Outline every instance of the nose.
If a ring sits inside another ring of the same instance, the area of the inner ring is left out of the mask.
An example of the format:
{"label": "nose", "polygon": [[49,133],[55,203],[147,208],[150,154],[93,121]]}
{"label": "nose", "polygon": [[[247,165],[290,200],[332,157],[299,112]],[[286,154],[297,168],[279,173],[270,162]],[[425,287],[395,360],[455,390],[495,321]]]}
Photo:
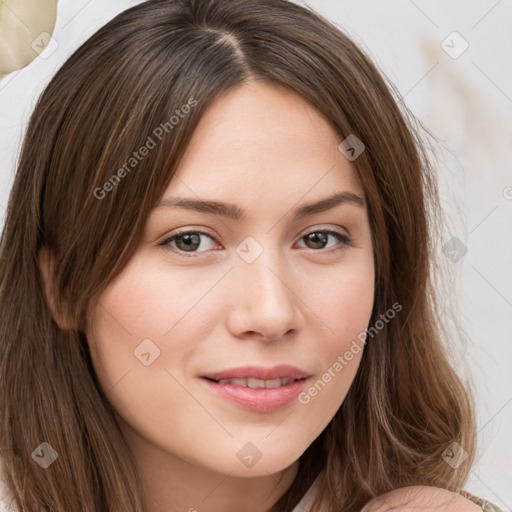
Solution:
{"label": "nose", "polygon": [[257,339],[269,342],[284,339],[299,331],[302,325],[302,317],[300,309],[301,301],[293,289],[293,277],[280,257],[271,255],[269,250],[265,250],[254,262],[248,263],[240,258],[235,258],[235,268],[231,274],[231,280],[228,320],[228,328],[234,337]]}

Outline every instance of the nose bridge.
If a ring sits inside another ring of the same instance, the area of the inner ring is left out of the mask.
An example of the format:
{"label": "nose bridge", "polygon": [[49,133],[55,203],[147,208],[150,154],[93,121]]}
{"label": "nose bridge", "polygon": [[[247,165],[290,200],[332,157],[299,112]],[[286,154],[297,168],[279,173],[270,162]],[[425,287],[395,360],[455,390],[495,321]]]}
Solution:
{"label": "nose bridge", "polygon": [[279,248],[271,242],[272,236],[257,240],[252,237],[248,237],[236,248],[235,269],[234,275],[235,281],[234,294],[232,300],[232,327],[240,334],[248,331],[261,333],[266,339],[275,339],[282,336],[291,329],[297,328],[296,300],[285,259]]}

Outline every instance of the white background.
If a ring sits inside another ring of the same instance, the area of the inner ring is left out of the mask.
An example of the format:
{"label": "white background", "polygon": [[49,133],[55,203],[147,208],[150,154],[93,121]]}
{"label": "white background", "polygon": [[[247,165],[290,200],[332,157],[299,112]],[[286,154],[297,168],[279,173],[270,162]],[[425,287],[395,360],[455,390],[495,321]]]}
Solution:
{"label": "white background", "polygon": [[[470,341],[463,356],[477,387],[479,454],[466,489],[493,502],[505,511],[512,511],[512,271],[512,61],[509,54],[512,44],[512,2],[504,0],[459,1],[449,0],[396,0],[388,2],[373,0],[309,0],[307,4],[346,31],[368,52],[379,67],[394,83],[410,108],[447,148],[441,175],[441,195],[454,235],[467,246],[468,252],[457,264],[447,260],[455,272],[459,285],[455,292],[460,313],[459,320],[469,335]],[[23,70],[9,74],[0,81],[0,222],[2,222],[13,178],[20,142],[36,98],[57,68],[82,42],[117,13],[139,2],[127,0],[59,0],[56,28],[53,35],[59,47],[46,59],[44,53]],[[468,49],[455,59],[446,53],[441,44],[455,56],[468,44]]]}

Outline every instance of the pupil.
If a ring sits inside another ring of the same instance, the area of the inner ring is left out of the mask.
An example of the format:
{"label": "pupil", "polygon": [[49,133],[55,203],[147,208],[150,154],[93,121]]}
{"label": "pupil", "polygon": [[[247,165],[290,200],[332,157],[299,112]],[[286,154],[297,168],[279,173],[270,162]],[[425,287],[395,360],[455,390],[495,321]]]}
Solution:
{"label": "pupil", "polygon": [[180,236],[177,240],[178,244],[176,245],[180,246],[179,242],[183,240],[184,244],[182,248],[181,246],[180,249],[188,250],[193,249],[197,249],[200,244],[200,238],[198,234],[187,234]]}
{"label": "pupil", "polygon": [[327,241],[328,234],[326,233],[315,232],[308,235],[307,236],[307,237],[311,243],[312,241],[315,246],[315,248],[322,248],[321,246],[326,245]]}

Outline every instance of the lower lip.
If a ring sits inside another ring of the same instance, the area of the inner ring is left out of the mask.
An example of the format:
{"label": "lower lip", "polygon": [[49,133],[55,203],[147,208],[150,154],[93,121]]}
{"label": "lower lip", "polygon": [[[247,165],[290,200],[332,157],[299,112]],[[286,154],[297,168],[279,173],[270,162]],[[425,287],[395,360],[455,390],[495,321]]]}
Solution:
{"label": "lower lip", "polygon": [[204,378],[200,379],[212,390],[243,408],[254,412],[269,413],[277,411],[292,403],[297,397],[305,386],[307,379],[301,379],[277,388],[259,388],[255,389],[231,384],[223,384]]}

